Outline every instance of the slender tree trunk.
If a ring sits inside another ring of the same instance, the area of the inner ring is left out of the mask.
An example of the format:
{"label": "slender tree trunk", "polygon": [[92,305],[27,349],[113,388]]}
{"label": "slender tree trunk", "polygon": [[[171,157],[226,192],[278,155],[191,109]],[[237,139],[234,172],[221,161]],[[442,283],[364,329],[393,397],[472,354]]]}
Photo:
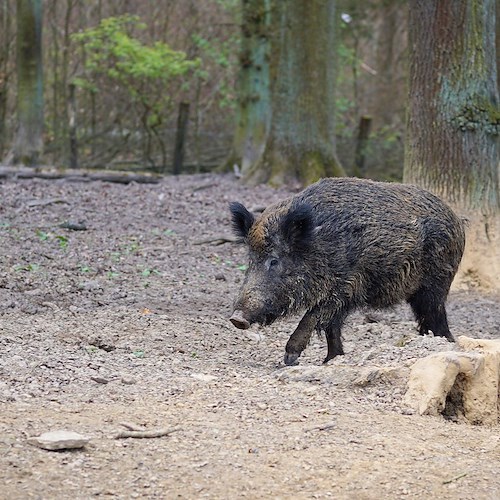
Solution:
{"label": "slender tree trunk", "polygon": [[0,159],[2,158],[7,142],[7,115],[8,93],[10,77],[10,60],[11,38],[11,6],[9,0],[4,0],[0,7]]}
{"label": "slender tree trunk", "polygon": [[270,75],[273,82],[271,98],[272,115],[270,128],[262,158],[245,170],[245,179],[251,183],[266,182],[277,185],[285,183],[308,184],[324,176],[345,175],[335,155],[335,112],[336,30],[337,20],[334,0],[319,0],[313,1],[297,0],[292,2],[275,2],[273,13],[273,44],[272,65]]}
{"label": "slender tree trunk", "polygon": [[470,219],[466,250],[462,266],[462,274],[480,284],[500,289],[500,249],[499,152],[500,118],[498,96],[495,39],[495,0],[411,0],[409,16],[410,76],[404,176],[405,182],[418,184],[444,198]]}
{"label": "slender tree trunk", "polygon": [[70,25],[71,18],[74,6],[74,0],[67,0],[66,5],[66,10],[64,20],[64,27],[60,81],[61,98],[63,105],[62,120],[63,126],[60,130],[61,136],[61,153],[65,164],[71,163],[71,155],[69,131],[70,131],[70,110],[69,83],[68,79],[70,60],[70,43],[71,45],[70,34],[71,30]]}
{"label": "slender tree trunk", "polygon": [[[61,123],[59,109],[60,109],[59,102],[60,97],[59,88],[59,70],[60,66],[59,57],[60,53],[59,40],[59,32],[57,14],[57,0],[53,0],[49,3],[48,12],[49,23],[51,27],[51,39],[52,45],[49,50],[51,66],[52,71],[51,72],[52,102],[52,110],[48,113],[51,117],[52,127],[50,141],[56,144],[60,137]],[[50,85],[48,79],[46,78],[46,85]]]}
{"label": "slender tree trunk", "polygon": [[374,92],[371,101],[370,112],[373,117],[375,127],[378,129],[404,122],[404,91],[405,85],[401,73],[399,56],[405,43],[406,36],[403,36],[401,26],[407,26],[407,3],[400,0],[387,0],[380,3],[378,16],[381,24],[377,30],[376,37],[375,67],[377,72],[373,79]]}
{"label": "slender tree trunk", "polygon": [[15,164],[23,164],[35,167],[39,162],[43,146],[43,91],[42,68],[42,9],[41,0],[17,0],[17,75],[18,79],[17,90],[17,110],[18,124],[14,146],[13,160]]}
{"label": "slender tree trunk", "polygon": [[69,128],[68,132],[69,138],[69,167],[72,169],[78,169],[78,155],[77,132],[77,127],[76,118],[77,112],[76,95],[76,86],[72,82],[69,86],[68,94],[69,102]]}

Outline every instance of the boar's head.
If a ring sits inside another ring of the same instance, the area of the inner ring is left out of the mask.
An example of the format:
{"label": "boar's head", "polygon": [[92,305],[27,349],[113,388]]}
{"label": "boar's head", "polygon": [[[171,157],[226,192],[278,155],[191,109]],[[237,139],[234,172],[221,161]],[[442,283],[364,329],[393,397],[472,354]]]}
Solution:
{"label": "boar's head", "polygon": [[270,324],[278,318],[306,307],[308,275],[308,256],[314,243],[315,225],[313,211],[310,205],[287,200],[266,209],[258,219],[241,204],[236,202],[229,204],[232,217],[233,231],[247,245],[249,252],[249,263],[242,286],[234,303],[234,311],[230,320],[238,328],[246,329],[253,323]]}

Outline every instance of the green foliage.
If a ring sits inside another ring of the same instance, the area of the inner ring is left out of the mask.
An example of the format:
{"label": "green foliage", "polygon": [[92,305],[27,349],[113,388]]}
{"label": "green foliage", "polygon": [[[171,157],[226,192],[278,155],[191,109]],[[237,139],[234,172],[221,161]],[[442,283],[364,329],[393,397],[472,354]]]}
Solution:
{"label": "green foliage", "polygon": [[37,236],[41,242],[47,242],[56,241],[60,249],[65,250],[67,249],[69,242],[69,238],[64,235],[55,235],[51,233],[48,233],[42,230],[37,230],[36,233]]}
{"label": "green foliage", "polygon": [[56,235],[56,237],[55,237],[59,244],[60,248],[64,250],[67,248],[69,241],[67,237],[63,235]]}
{"label": "green foliage", "polygon": [[238,46],[240,42],[239,37],[230,37],[224,41],[217,39],[210,40],[198,34],[193,34],[191,38],[193,42],[199,51],[202,63],[200,67],[196,72],[197,76],[203,80],[207,80],[210,74],[207,68],[210,66],[217,66],[221,71],[216,72],[222,76],[218,84],[219,107],[223,108],[234,108],[236,105],[236,98],[234,94],[234,83],[232,79],[233,72],[231,69],[235,70],[236,62],[234,55],[238,50]]}
{"label": "green foliage", "polygon": [[49,238],[49,234],[43,231],[39,230],[37,230],[36,233],[40,241],[47,241]]}
{"label": "green foliage", "polygon": [[152,275],[161,275],[160,271],[154,268],[145,268],[141,273],[142,276],[144,277],[148,277]]}
{"label": "green foliage", "polygon": [[38,272],[41,266],[37,263],[29,263],[27,264],[19,264],[14,266],[14,270],[18,272],[20,271],[31,272]]}
{"label": "green foliage", "polygon": [[81,44],[84,55],[86,77],[72,80],[79,87],[96,93],[101,87],[102,79],[107,80],[114,93],[117,87],[126,91],[130,100],[141,107],[142,125],[146,130],[153,130],[162,124],[172,102],[171,93],[165,90],[174,82],[187,85],[184,77],[200,65],[199,59],[189,60],[184,52],[174,50],[167,44],[162,42],[146,45],[132,35],[132,31],[140,31],[146,27],[137,16],[125,15],[124,16],[104,18],[98,26],[73,35],[73,40]]}
{"label": "green foliage", "polygon": [[[146,27],[137,16],[125,15],[117,17],[111,17],[102,20],[98,26],[73,35],[73,40],[81,44],[85,55],[85,68],[88,75],[103,75],[127,89],[132,98],[146,103],[149,98],[144,90],[144,82],[152,82],[166,84],[173,78],[184,75],[199,65],[199,60],[188,60],[185,52],[173,50],[167,43],[157,42],[150,46],[146,45],[129,33],[133,30],[140,30]],[[91,80],[79,78],[73,81],[78,86],[88,88],[95,88]]]}

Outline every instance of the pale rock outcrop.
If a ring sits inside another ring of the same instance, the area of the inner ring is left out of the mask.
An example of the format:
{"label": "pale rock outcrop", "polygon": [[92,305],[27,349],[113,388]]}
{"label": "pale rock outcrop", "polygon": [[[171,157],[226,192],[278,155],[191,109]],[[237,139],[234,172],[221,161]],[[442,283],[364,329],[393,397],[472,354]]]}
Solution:
{"label": "pale rock outcrop", "polygon": [[458,344],[465,352],[440,352],[419,360],[412,366],[407,391],[404,398],[404,404],[416,410],[421,414],[436,415],[443,413],[461,418],[470,423],[477,424],[495,425],[499,423],[500,413],[500,340],[489,340],[475,339],[462,336],[458,340]]}

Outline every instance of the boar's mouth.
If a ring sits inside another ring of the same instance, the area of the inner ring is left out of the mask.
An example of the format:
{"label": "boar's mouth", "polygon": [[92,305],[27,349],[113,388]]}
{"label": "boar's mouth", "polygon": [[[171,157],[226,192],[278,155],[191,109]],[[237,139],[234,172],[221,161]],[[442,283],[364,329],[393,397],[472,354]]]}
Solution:
{"label": "boar's mouth", "polygon": [[239,310],[235,310],[230,318],[230,320],[233,324],[236,327],[240,329],[248,329],[250,326],[250,322],[244,317],[243,312]]}
{"label": "boar's mouth", "polygon": [[265,313],[254,318],[248,319],[244,315],[243,311],[239,310],[235,310],[230,318],[231,323],[236,327],[240,329],[247,329],[254,323],[258,323],[263,326],[270,325],[280,316],[272,313]]}

